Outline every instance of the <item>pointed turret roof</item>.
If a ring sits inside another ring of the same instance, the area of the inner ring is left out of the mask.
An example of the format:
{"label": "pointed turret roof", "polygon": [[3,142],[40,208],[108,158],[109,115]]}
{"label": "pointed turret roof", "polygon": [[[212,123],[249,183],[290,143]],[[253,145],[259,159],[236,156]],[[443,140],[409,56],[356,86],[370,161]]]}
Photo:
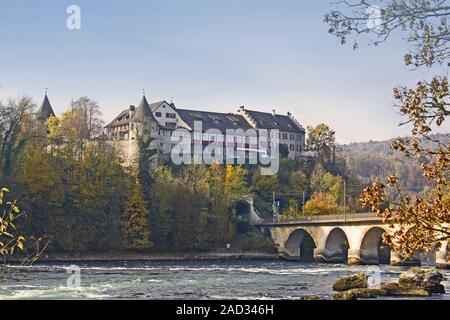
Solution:
{"label": "pointed turret roof", "polygon": [[54,116],[55,116],[55,114],[51,105],[48,98],[47,94],[46,93],[43,101],[39,109],[36,114],[37,119],[41,121],[46,121],[49,117]]}
{"label": "pointed turret roof", "polygon": [[150,106],[145,96],[146,95],[144,95],[139,105],[136,109],[136,111],[133,117],[133,121],[142,122],[147,121],[145,120],[152,122],[157,122],[157,120],[155,119]]}

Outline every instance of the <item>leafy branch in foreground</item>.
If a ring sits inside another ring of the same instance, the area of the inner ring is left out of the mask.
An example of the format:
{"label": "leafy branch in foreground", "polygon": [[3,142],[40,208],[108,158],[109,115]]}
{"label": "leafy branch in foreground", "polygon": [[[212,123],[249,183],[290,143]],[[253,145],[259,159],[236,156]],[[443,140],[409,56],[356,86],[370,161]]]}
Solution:
{"label": "leafy branch in foreground", "polygon": [[[390,222],[393,232],[384,236],[386,241],[393,249],[402,253],[407,258],[412,256],[416,250],[430,250],[434,247],[440,247],[450,236],[450,192],[449,188],[450,144],[446,144],[431,134],[433,128],[441,127],[450,113],[449,101],[448,78],[437,76],[430,82],[419,81],[415,89],[399,88],[394,89],[394,99],[398,102],[401,115],[405,118],[399,125],[411,125],[411,139],[398,139],[391,144],[391,149],[400,151],[407,157],[417,159],[429,187],[427,194],[422,196],[407,194],[401,190],[398,177],[394,174],[390,175],[386,183],[376,181],[362,192],[360,199],[361,206],[371,208],[386,221]],[[432,67],[439,64],[447,63],[450,56],[450,27],[447,20],[450,15],[450,7],[446,0],[380,0],[373,3],[363,0],[351,2],[343,0],[337,2],[337,9],[326,14],[324,20],[330,26],[329,33],[339,38],[342,44],[346,43],[349,37],[354,37],[354,49],[358,47],[357,38],[362,35],[372,36],[371,44],[378,45],[384,42],[395,33],[403,34],[403,38],[410,47],[410,51],[404,57],[405,64],[417,68],[421,66]]]}
{"label": "leafy branch in foreground", "polygon": [[[386,185],[377,180],[361,194],[360,202],[362,206],[371,208],[375,211],[386,221],[390,221],[395,231],[391,235],[386,234],[385,239],[394,249],[400,251],[407,257],[412,256],[416,250],[422,249],[428,251],[435,247],[439,248],[445,240],[450,239],[450,187],[448,183],[450,175],[450,142],[446,145],[438,139],[431,136],[433,126],[440,128],[450,113],[448,82],[447,78],[436,77],[430,83],[419,82],[415,90],[398,89],[394,90],[394,98],[400,102],[400,111],[407,118],[400,125],[412,124],[411,139],[398,139],[392,143],[391,148],[402,152],[407,157],[415,157],[421,162],[423,174],[431,186],[428,196],[422,197],[405,194],[398,185],[398,177],[394,174],[389,177]],[[387,187],[392,188],[397,196],[393,197],[386,191]],[[426,140],[427,148],[423,145]]]}
{"label": "leafy branch in foreground", "polygon": [[[36,262],[39,257],[45,249],[46,245],[41,248],[40,244],[42,239],[38,239],[31,237],[27,239],[21,233],[16,226],[16,221],[24,215],[20,210],[15,201],[13,202],[5,201],[5,194],[10,191],[6,188],[0,188],[0,211],[1,215],[0,220],[0,256],[5,258],[14,256],[19,251],[22,253],[21,266],[28,266]],[[10,267],[0,266],[0,282],[6,280],[15,274]]]}
{"label": "leafy branch in foreground", "polygon": [[336,1],[337,9],[325,14],[324,21],[330,26],[329,33],[335,36],[345,45],[349,37],[354,36],[354,48],[358,48],[357,35],[370,34],[376,38],[370,42],[376,46],[386,41],[395,31],[407,33],[405,39],[413,48],[404,58],[407,65],[431,67],[434,63],[445,63],[450,57],[449,43],[450,39],[450,27],[448,23],[448,17],[450,13],[450,7],[446,0],[387,0],[370,2],[363,0],[353,2],[347,1]]}

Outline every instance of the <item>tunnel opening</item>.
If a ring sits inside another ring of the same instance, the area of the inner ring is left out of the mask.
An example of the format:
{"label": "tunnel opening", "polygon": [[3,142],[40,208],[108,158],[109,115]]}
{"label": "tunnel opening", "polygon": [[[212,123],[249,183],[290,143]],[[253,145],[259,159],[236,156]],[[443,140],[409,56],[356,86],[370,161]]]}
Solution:
{"label": "tunnel opening", "polygon": [[391,256],[391,250],[389,246],[383,244],[382,237],[386,230],[378,227],[374,227],[369,230],[365,235],[362,242],[361,247],[361,257],[363,264],[390,264]]}
{"label": "tunnel opening", "polygon": [[302,229],[298,229],[291,234],[286,242],[285,247],[285,251],[289,258],[297,260],[301,262],[314,262],[314,250],[316,247],[314,240],[308,232]]}
{"label": "tunnel opening", "polygon": [[331,230],[327,238],[325,246],[326,256],[326,262],[335,263],[347,263],[348,259],[349,242],[345,233],[342,229],[338,228],[334,228],[336,229]]}

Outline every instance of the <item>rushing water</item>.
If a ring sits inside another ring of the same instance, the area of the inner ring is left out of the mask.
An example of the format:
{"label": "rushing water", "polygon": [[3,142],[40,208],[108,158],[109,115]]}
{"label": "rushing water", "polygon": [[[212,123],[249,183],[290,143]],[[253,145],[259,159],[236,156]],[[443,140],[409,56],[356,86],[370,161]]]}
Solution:
{"label": "rushing water", "polygon": [[[67,287],[68,272],[66,268],[70,264],[42,264],[34,266],[26,272],[22,272],[13,279],[0,285],[0,299],[293,299],[306,295],[318,295],[329,297],[332,293],[332,284],[339,278],[358,271],[368,271],[368,266],[350,266],[338,264],[314,264],[274,261],[239,261],[131,262],[95,262],[77,263],[81,270],[81,286],[77,288]],[[381,266],[381,282],[394,281],[405,268]],[[443,299],[450,300],[450,294],[434,295],[430,299]],[[450,293],[450,280],[443,284]],[[450,279],[450,272],[445,271],[446,276]],[[369,271],[373,272],[373,267]]]}

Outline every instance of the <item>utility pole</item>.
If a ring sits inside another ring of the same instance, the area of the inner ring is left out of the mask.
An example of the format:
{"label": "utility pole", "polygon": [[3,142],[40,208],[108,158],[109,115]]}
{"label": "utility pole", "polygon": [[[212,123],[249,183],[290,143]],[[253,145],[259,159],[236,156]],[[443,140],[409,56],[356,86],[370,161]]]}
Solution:
{"label": "utility pole", "polygon": [[276,214],[276,204],[275,200],[276,194],[275,196],[275,191],[273,191],[273,222],[276,222],[276,218],[275,220]]}
{"label": "utility pole", "polygon": [[302,208],[302,212],[304,218],[305,216],[305,192],[303,192]]}
{"label": "utility pole", "polygon": [[344,191],[343,199],[344,215],[344,222],[346,222],[347,215],[346,210],[346,182],[344,178],[343,183],[343,193]]}

